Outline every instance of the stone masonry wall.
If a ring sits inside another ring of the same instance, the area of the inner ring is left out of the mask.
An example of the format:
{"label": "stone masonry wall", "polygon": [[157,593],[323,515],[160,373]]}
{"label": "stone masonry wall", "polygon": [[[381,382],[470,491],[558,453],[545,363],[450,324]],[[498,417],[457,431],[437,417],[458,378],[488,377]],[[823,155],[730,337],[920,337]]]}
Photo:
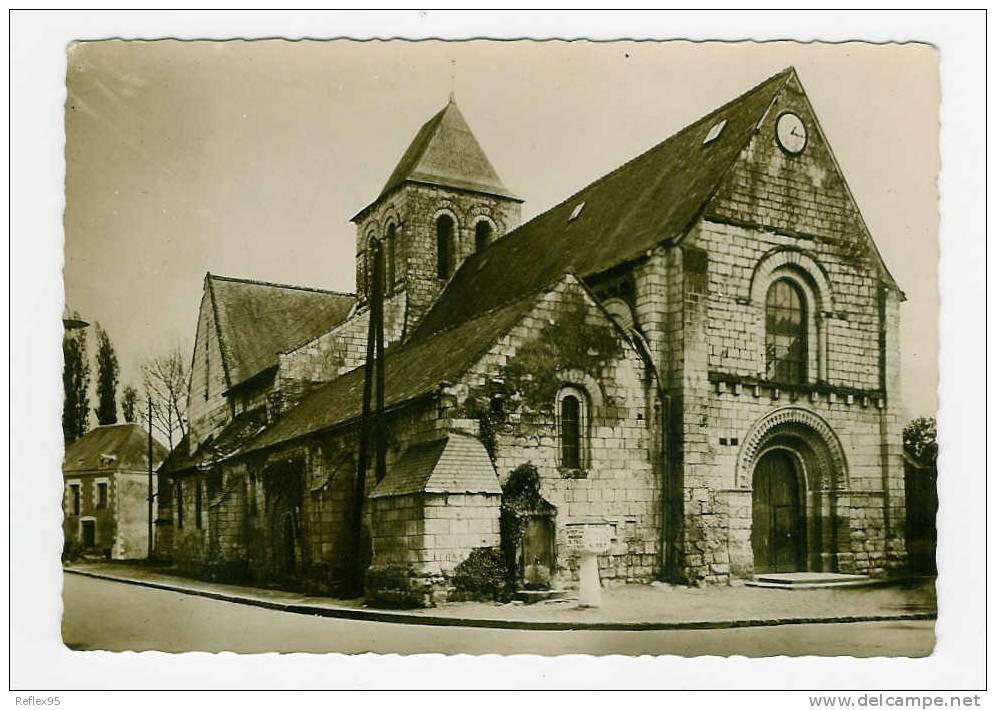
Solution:
{"label": "stone masonry wall", "polygon": [[[332,330],[288,353],[280,354],[277,381],[277,387],[281,392],[291,393],[296,385],[310,385],[328,381],[365,364],[367,340],[369,326],[369,308],[363,308],[346,321]],[[402,291],[386,300],[384,311],[384,339],[386,348],[401,339],[405,323],[406,295]]]}
{"label": "stone masonry wall", "polygon": [[[483,414],[495,393],[505,396],[504,415],[496,420],[489,417],[496,467],[503,481],[515,467],[531,461],[542,476],[542,495],[557,508],[557,555],[559,571],[568,579],[576,576],[575,564],[565,546],[565,524],[589,519],[608,520],[613,530],[612,551],[599,559],[603,580],[651,580],[660,568],[660,487],[650,456],[649,406],[646,395],[646,372],[642,360],[601,311],[596,309],[573,277],[569,277],[490,350],[452,392],[459,404],[456,415],[479,432]],[[582,470],[565,469],[561,464],[555,397],[560,384],[577,386],[589,394],[585,460]],[[570,353],[569,336],[586,343],[613,342],[619,347],[607,360]],[[556,340],[546,328],[555,322],[571,335],[556,338],[566,349],[550,354],[538,344]],[[533,387],[538,382],[552,384],[553,391]],[[580,321],[573,304],[584,304]]]}
{"label": "stone masonry wall", "polygon": [[[109,495],[113,497],[109,504],[115,511],[116,522],[114,536],[114,546],[112,554],[115,559],[145,559],[148,555],[148,478],[146,472],[132,472],[120,471],[114,475]],[[156,501],[153,501],[153,521],[157,514]]]}
{"label": "stone masonry wall", "polygon": [[[299,516],[300,526],[296,542],[296,568],[292,575],[302,587],[319,592],[333,591],[341,579],[346,545],[351,544],[349,524],[355,482],[357,431],[355,426],[349,426],[330,432],[320,433],[275,449],[249,463],[246,484],[248,518],[245,532],[238,528],[233,534],[247,535],[248,564],[253,577],[260,581],[272,579],[274,572],[274,552],[278,544],[271,520],[267,519],[268,503],[263,477],[268,465],[285,461],[299,462],[303,488]],[[446,421],[432,402],[428,401],[390,415],[387,464],[389,469],[410,445],[440,437],[446,432]],[[391,548],[377,544],[377,527],[371,527],[371,517],[378,504],[368,499],[365,509],[366,526],[372,537],[373,563],[379,565],[378,552],[389,552]],[[377,486],[372,455],[366,477],[367,495]]]}
{"label": "stone masonry wall", "polygon": [[371,499],[371,532],[373,555],[376,565],[381,566],[391,565],[418,568],[425,562],[426,554],[425,528],[426,522],[424,515],[423,496],[413,494]]}
{"label": "stone masonry wall", "polygon": [[500,515],[500,496],[491,494],[453,494],[449,495],[427,494],[424,498],[424,549],[421,568],[426,573],[450,576],[457,565],[468,557],[472,550],[484,547],[498,547],[500,543],[499,519]]}

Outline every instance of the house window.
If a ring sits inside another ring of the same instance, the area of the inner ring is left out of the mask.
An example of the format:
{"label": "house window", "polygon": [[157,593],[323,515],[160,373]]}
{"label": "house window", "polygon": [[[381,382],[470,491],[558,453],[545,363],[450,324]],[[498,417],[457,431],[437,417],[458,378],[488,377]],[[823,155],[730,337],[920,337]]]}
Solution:
{"label": "house window", "polygon": [[802,290],[792,280],[783,278],[773,282],[769,288],[766,301],[766,375],[769,380],[786,383],[801,383],[806,381],[807,371],[807,320],[806,305]]}
{"label": "house window", "polygon": [[195,482],[195,525],[197,529],[201,529],[203,525],[202,514],[202,485],[200,481]]}
{"label": "house window", "polygon": [[585,436],[587,428],[586,415],[586,398],[583,392],[573,387],[566,387],[558,393],[557,412],[559,439],[560,467],[577,470],[584,467],[586,448]]}
{"label": "house window", "polygon": [[487,221],[482,219],[475,225],[475,250],[478,252],[482,251],[491,242],[493,230],[491,224]]}
{"label": "house window", "polygon": [[444,280],[450,276],[452,268],[455,225],[453,219],[449,215],[443,214],[436,220],[437,252],[437,277]]}
{"label": "house window", "polygon": [[81,514],[81,497],[80,484],[69,484],[69,509],[70,515],[77,516]]}
{"label": "house window", "polygon": [[182,481],[177,481],[175,485],[177,514],[177,528],[181,530],[184,526],[184,512],[183,489]]}
{"label": "house window", "polygon": [[101,481],[96,484],[97,495],[96,506],[97,509],[106,509],[108,504],[108,482],[104,481]]}
{"label": "house window", "polygon": [[388,228],[385,240],[386,256],[386,289],[388,292],[392,291],[396,283],[397,277],[396,248],[396,227],[392,224]]}

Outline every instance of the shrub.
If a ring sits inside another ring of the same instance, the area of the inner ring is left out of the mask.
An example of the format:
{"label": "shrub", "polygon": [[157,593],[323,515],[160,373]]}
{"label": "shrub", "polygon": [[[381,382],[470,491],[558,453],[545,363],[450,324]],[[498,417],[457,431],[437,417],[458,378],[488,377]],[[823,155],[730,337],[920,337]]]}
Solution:
{"label": "shrub", "polygon": [[82,544],[77,540],[65,539],[61,558],[63,563],[73,562],[77,560],[82,556],[83,550]]}
{"label": "shrub", "polygon": [[492,547],[483,547],[472,550],[469,556],[455,568],[451,581],[460,597],[486,601],[503,601],[510,598],[511,593],[507,566],[501,549]]}
{"label": "shrub", "polygon": [[903,432],[903,441],[905,449],[914,459],[921,463],[932,464],[936,461],[938,450],[936,438],[936,420],[931,417],[919,417],[908,423]]}

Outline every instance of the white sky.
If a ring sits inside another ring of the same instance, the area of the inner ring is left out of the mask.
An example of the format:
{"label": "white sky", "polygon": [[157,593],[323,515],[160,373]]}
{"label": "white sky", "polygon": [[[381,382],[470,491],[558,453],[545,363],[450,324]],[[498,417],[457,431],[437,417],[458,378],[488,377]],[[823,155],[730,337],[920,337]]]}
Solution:
{"label": "white sky", "polygon": [[420,125],[444,105],[452,84],[462,111],[508,189],[525,198],[523,218],[531,217],[789,64],[796,67],[886,263],[909,298],[903,309],[904,396],[911,416],[936,412],[938,91],[937,56],[919,45],[524,42],[275,42],[103,42],[76,46],[68,55],[66,256],[65,277],[68,305],[107,328],[122,362],[122,384],[135,380],[138,360],[174,341],[191,346],[204,272],[352,291],[354,234],[349,218],[374,198]]}

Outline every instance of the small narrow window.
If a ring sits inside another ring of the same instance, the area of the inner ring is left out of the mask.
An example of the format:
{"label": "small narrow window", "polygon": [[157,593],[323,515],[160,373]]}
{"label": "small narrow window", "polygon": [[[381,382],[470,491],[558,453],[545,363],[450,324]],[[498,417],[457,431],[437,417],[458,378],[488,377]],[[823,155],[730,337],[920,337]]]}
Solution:
{"label": "small narrow window", "polygon": [[568,394],[562,398],[560,408],[561,436],[561,451],[562,465],[567,468],[577,469],[581,467],[581,410],[579,398],[572,394]]}
{"label": "small narrow window", "polygon": [[475,250],[478,252],[482,251],[492,241],[492,228],[489,222],[483,219],[475,225]]}
{"label": "small narrow window", "polygon": [[396,245],[396,228],[393,224],[389,226],[385,240],[386,254],[385,265],[386,263],[386,291],[389,292],[393,291],[397,278]]}
{"label": "small narrow window", "polygon": [[184,525],[184,511],[183,488],[182,480],[175,483],[177,515],[177,529],[183,529]]}
{"label": "small narrow window", "polygon": [[437,247],[437,276],[441,279],[445,279],[449,277],[452,269],[453,251],[453,243],[455,227],[453,219],[449,215],[443,214],[437,220],[436,225]]}
{"label": "small narrow window", "polygon": [[81,509],[81,505],[80,484],[70,484],[69,488],[70,500],[70,514],[76,516],[80,515]]}
{"label": "small narrow window", "polygon": [[203,525],[202,512],[202,485],[200,481],[195,482],[195,525],[197,529],[201,529]]}
{"label": "small narrow window", "polygon": [[97,490],[97,496],[96,507],[99,509],[106,509],[108,504],[108,482],[99,482],[96,484]]}
{"label": "small narrow window", "polygon": [[572,221],[578,218],[582,212],[585,206],[585,202],[582,202],[575,206],[569,217],[569,221]]}

